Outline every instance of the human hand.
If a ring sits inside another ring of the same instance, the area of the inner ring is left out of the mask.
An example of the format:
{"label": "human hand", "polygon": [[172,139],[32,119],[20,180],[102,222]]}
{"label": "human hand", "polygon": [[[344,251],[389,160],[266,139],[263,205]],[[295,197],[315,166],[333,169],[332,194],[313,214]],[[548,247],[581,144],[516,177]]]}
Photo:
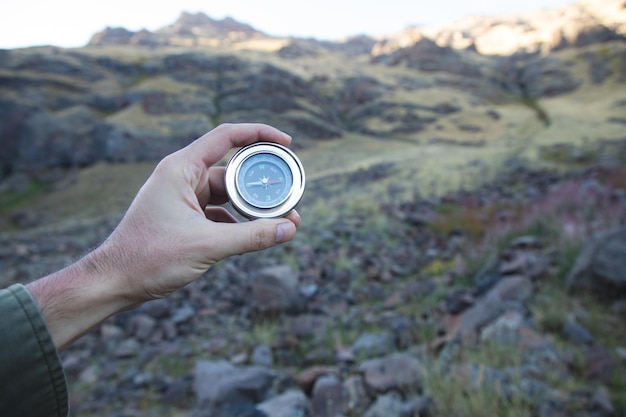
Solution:
{"label": "human hand", "polygon": [[[293,239],[301,218],[295,210],[282,219],[260,219],[239,224],[224,208],[210,206],[228,202],[224,182],[224,167],[213,167],[231,148],[240,147],[262,140],[288,146],[292,140],[288,135],[268,125],[256,124],[220,125],[184,148],[164,158],[158,165],[138,193],[120,223],[105,242],[69,268],[28,285],[43,311],[56,344],[62,348],[90,327],[114,313],[137,306],[146,301],[163,297],[195,280],[217,262],[229,256],[265,249]],[[59,300],[70,300],[74,303],[64,303]]]}
{"label": "human hand", "polygon": [[253,124],[221,125],[181,150],[164,158],[141,189],[120,224],[98,251],[106,253],[104,259],[115,259],[107,268],[116,270],[120,286],[128,289],[128,298],[140,302],[165,296],[197,278],[216,262],[230,256],[263,249],[291,240],[295,235],[301,217],[294,210],[286,218],[261,220],[239,223],[224,209],[210,206],[228,202],[224,184],[224,167],[213,167],[231,148],[244,146],[260,140],[275,142],[287,146],[292,141],[289,136],[267,125]]}

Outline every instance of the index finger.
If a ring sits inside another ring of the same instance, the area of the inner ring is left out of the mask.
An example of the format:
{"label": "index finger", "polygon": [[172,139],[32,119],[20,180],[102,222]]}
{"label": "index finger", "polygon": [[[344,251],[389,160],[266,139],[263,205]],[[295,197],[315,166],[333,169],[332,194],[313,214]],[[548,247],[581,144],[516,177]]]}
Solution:
{"label": "index finger", "polygon": [[187,147],[194,155],[199,155],[208,168],[219,161],[227,154],[230,149],[245,146],[258,141],[267,141],[276,143],[287,146],[291,143],[291,136],[269,125],[256,123],[245,123],[241,124],[222,124],[199,138],[192,143]]}

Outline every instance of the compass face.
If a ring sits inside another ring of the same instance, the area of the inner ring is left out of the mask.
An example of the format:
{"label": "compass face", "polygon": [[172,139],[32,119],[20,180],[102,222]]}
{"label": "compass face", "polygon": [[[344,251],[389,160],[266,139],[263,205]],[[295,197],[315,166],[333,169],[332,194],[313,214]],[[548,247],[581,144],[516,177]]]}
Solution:
{"label": "compass face", "polygon": [[249,218],[267,218],[284,216],[296,206],[303,195],[305,184],[304,170],[300,161],[292,151],[285,147],[274,143],[264,142],[259,142],[241,149],[233,156],[226,167],[225,180],[226,189],[232,206],[240,213]]}
{"label": "compass face", "polygon": [[290,169],[285,161],[276,155],[267,153],[258,153],[247,158],[242,164],[237,175],[237,188],[242,198],[248,203],[253,206],[266,209],[278,206],[286,200],[289,196],[293,182],[293,177]]}

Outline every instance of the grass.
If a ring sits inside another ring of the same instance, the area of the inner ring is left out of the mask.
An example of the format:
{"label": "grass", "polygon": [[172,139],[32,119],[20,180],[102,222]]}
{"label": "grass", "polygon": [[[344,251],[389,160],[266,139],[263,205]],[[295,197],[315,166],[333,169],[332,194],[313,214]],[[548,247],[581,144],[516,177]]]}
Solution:
{"label": "grass", "polygon": [[0,215],[4,214],[21,207],[30,200],[38,196],[46,189],[47,185],[44,181],[33,180],[29,182],[24,191],[20,192],[12,191],[13,190],[0,191]]}
{"label": "grass", "polygon": [[474,385],[463,376],[455,372],[444,374],[435,367],[431,367],[425,374],[424,383],[426,392],[431,395],[436,406],[436,415],[444,417],[454,417],[458,416],[467,417],[499,416],[506,417],[531,417],[533,408],[531,403],[525,400],[519,392],[507,393],[503,391],[503,386],[497,382],[491,383],[483,379],[485,368],[479,364],[479,375]]}

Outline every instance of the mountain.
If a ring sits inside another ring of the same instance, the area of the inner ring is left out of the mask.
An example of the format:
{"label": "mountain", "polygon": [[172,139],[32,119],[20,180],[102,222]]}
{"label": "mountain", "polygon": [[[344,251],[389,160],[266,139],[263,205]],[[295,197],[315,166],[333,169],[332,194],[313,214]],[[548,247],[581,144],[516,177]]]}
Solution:
{"label": "mountain", "polygon": [[191,14],[183,11],[176,22],[153,32],[144,29],[136,32],[130,31],[123,28],[113,28],[109,27],[93,35],[87,45],[125,45],[164,46],[168,45],[183,46],[202,45],[206,46],[218,44],[225,45],[257,38],[267,38],[265,34],[245,24],[238,22],[231,18],[225,18],[221,20],[215,20],[202,13]]}
{"label": "mountain", "polygon": [[[569,47],[580,47],[615,40],[624,40],[626,33],[626,5],[623,0],[580,0],[579,2],[555,9],[546,9],[523,14],[494,16],[490,17],[476,16],[466,17],[446,25],[430,27],[410,27],[396,34],[389,35],[380,40],[372,53],[376,55],[407,47],[422,38],[432,39],[439,46],[457,49],[471,49],[483,54],[509,55],[518,52],[548,52]],[[121,28],[107,28],[92,37],[88,45],[140,45],[161,46],[174,45],[183,46],[202,45],[207,46],[234,45],[256,39],[272,39],[276,38],[229,18],[214,20],[202,13],[191,14],[184,11],[175,23],[153,32],[145,30],[134,32]],[[316,42],[327,47],[344,42]]]}
{"label": "mountain", "polygon": [[[583,1],[566,7],[517,16],[470,18],[440,28],[411,28],[381,40],[360,36],[334,42],[271,36],[232,19],[215,20],[203,14],[182,13],[176,22],[154,32],[109,28],[95,35],[86,47],[73,49],[33,48],[0,51],[0,129],[3,151],[0,157],[0,178],[50,179],[48,173],[89,166],[101,161],[118,162],[154,161],[222,122],[261,121],[273,124],[297,136],[296,149],[315,147],[319,142],[357,136],[384,141],[402,141],[416,145],[432,143],[465,143],[473,146],[512,139],[530,146],[536,140],[575,142],[597,138],[613,138],[621,136],[626,62],[624,3],[613,0]],[[505,34],[519,34],[512,43]],[[503,39],[497,51],[493,39]]]}
{"label": "mountain", "polygon": [[483,54],[496,55],[508,55],[519,52],[532,53],[546,53],[570,47],[581,47],[616,40],[624,40],[626,35],[626,3],[622,0],[583,0],[561,8],[543,10],[517,15],[508,15],[488,17],[478,16],[463,18],[448,25],[424,28],[409,28],[381,43],[377,48],[388,53],[392,49],[398,49],[410,44],[423,37],[431,39],[441,46],[457,49],[471,49]]}

